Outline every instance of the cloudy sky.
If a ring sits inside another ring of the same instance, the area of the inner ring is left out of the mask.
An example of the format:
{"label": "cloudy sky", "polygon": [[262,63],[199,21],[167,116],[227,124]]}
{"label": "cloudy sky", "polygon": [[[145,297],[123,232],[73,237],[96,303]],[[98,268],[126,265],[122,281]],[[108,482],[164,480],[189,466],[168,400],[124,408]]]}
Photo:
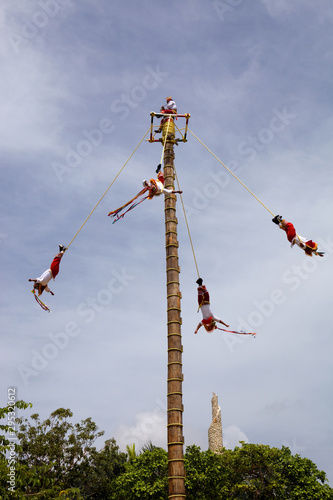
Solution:
{"label": "cloudy sky", "polygon": [[[212,393],[217,392],[222,411],[225,446],[232,448],[241,440],[278,447],[289,446],[292,452],[313,460],[333,481],[332,398],[332,283],[333,279],[332,114],[332,4],[329,0],[223,1],[184,0],[180,2],[83,0],[2,0],[0,8],[1,196],[1,400],[6,404],[8,387],[16,387],[17,397],[31,403],[43,419],[60,406],[73,410],[75,422],[90,417],[105,431],[105,439],[115,437],[122,450],[134,441],[138,449],[148,441],[166,447],[166,394],[167,350],[164,209],[162,197],[144,202],[114,226],[106,215],[133,197],[141,188],[143,179],[152,177],[163,152],[160,144],[143,141],[110,189],[103,195],[148,131],[151,111],[158,111],[169,94],[177,102],[179,113],[191,113],[188,141],[177,146],[175,162],[199,271],[210,292],[213,311],[234,329],[252,329],[258,337],[241,337],[222,332],[192,334],[201,316],[197,312],[195,263],[180,202],[177,206],[182,302],[184,436],[186,446],[194,443],[207,450]],[[50,284],[55,295],[42,295],[52,312],[44,312],[34,300],[28,279],[38,277],[49,265],[60,243],[68,246],[94,207],[94,211],[63,257],[59,276]],[[307,257],[298,247],[291,249],[284,233],[271,222],[273,212],[293,221],[299,234],[318,242],[326,257]],[[209,148],[256,196],[252,196],[196,138]]]}

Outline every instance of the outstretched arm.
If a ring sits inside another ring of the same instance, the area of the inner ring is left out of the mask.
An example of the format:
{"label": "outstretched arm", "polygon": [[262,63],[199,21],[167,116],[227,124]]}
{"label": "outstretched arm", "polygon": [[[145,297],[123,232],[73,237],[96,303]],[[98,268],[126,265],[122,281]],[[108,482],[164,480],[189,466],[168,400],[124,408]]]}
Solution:
{"label": "outstretched arm", "polygon": [[179,193],[177,194],[182,194],[182,191],[178,190],[168,189],[169,188],[164,188],[163,191],[165,194],[174,194]]}
{"label": "outstretched arm", "polygon": [[202,322],[200,322],[197,327],[194,333],[197,334],[198,330],[201,328],[202,324]]}
{"label": "outstretched arm", "polygon": [[231,326],[225,323],[221,320],[220,319],[216,319],[216,322],[220,323],[227,327]]}

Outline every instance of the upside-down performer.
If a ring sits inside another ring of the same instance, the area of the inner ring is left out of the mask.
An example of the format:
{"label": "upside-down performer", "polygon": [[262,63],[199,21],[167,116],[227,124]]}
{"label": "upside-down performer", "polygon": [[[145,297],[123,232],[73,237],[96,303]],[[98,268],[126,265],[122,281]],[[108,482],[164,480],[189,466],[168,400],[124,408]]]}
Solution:
{"label": "upside-down performer", "polygon": [[36,300],[43,309],[49,311],[49,309],[39,298],[41,294],[45,291],[51,293],[52,296],[55,293],[49,288],[48,283],[58,275],[59,271],[60,262],[63,256],[66,249],[63,245],[59,245],[59,252],[54,258],[50,266],[50,268],[45,271],[39,278],[27,280],[30,282],[34,282],[33,288],[32,292],[33,292]]}
{"label": "upside-down performer", "polygon": [[271,220],[276,224],[282,229],[286,232],[287,238],[290,243],[292,248],[295,244],[298,246],[303,250],[304,250],[305,254],[309,256],[316,255],[323,257],[325,252],[318,251],[318,244],[311,240],[307,240],[306,238],[299,236],[296,232],[294,225],[290,222],[289,222],[284,219],[279,215],[277,215]]}
{"label": "upside-down performer", "polygon": [[[133,198],[128,202],[124,205],[116,210],[109,213],[108,216],[116,217],[113,223],[125,216],[125,214],[134,208],[143,201],[147,199],[151,200],[155,196],[161,195],[162,193],[167,194],[171,194],[182,193],[182,191],[170,189],[164,187],[164,176],[160,169],[160,165],[157,169],[157,179],[144,180],[143,183],[144,188]],[[129,208],[123,214],[119,215],[122,210],[129,206]]]}
{"label": "upside-down performer", "polygon": [[246,335],[251,335],[255,336],[256,334],[252,332],[248,333],[242,331],[238,332],[224,329],[217,326],[216,323],[220,323],[228,328],[230,326],[225,323],[219,318],[215,316],[211,310],[210,305],[210,300],[209,293],[204,284],[203,286],[203,281],[200,277],[196,282],[199,286],[198,287],[198,302],[203,318],[201,322],[198,325],[194,332],[196,335],[198,331],[203,325],[207,332],[211,332],[217,329],[231,333]]}

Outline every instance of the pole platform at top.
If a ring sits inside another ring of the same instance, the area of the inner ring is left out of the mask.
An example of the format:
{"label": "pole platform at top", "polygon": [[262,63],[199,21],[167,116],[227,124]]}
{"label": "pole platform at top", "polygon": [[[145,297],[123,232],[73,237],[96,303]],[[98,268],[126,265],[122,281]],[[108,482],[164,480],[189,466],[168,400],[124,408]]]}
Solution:
{"label": "pole platform at top", "polygon": [[[179,114],[167,112],[159,112],[157,113],[152,111],[150,114],[151,118],[151,123],[150,136],[147,142],[165,142],[165,137],[163,136],[163,132],[167,127],[169,132],[169,142],[178,144],[178,142],[187,142],[187,137],[188,125],[190,114],[188,113],[183,114]],[[175,124],[175,120],[178,120],[178,118],[186,118],[185,127],[179,129]],[[154,124],[154,117],[161,119],[160,124],[155,127]],[[160,133],[162,131],[162,138],[156,138],[156,134]]]}

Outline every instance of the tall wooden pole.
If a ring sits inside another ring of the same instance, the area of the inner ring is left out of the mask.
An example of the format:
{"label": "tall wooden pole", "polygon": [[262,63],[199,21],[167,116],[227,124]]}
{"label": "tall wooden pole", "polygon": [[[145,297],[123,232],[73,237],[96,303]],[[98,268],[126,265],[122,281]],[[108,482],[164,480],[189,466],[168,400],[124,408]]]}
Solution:
{"label": "tall wooden pole", "polygon": [[[182,386],[183,377],[182,366],[182,354],[183,350],[181,332],[181,297],[179,277],[180,269],[178,259],[178,244],[176,206],[176,195],[165,195],[166,261],[167,293],[167,323],[168,347],[167,392],[167,432],[169,488],[169,499],[180,500],[186,499],[185,486],[183,421]],[[166,188],[174,188],[174,142],[167,139],[164,151],[164,175]]]}

